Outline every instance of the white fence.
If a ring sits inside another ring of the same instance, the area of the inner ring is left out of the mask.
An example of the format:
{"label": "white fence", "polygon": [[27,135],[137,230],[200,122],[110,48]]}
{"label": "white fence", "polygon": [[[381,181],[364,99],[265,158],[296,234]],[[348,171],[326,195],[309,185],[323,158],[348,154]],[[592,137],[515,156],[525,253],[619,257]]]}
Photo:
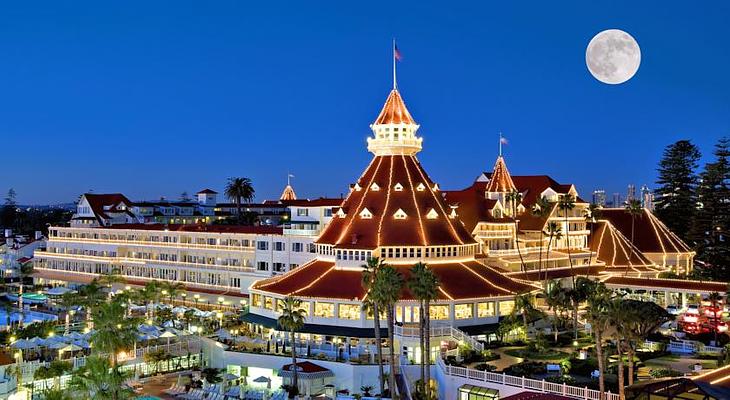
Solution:
{"label": "white fence", "polygon": [[[480,351],[484,350],[483,344],[462,331],[449,325],[445,325],[441,326],[435,326],[430,328],[430,337],[451,337],[458,341],[462,341],[469,344],[474,349]],[[420,331],[418,327],[410,327],[396,326],[394,334],[395,336],[415,338],[420,336]]]}
{"label": "white fence", "polygon": [[444,374],[448,376],[464,378],[474,381],[473,384],[478,386],[480,382],[488,382],[496,384],[522,388],[547,393],[561,395],[577,399],[592,400],[619,400],[618,394],[613,394],[609,392],[604,393],[603,399],[600,398],[600,392],[586,387],[579,387],[562,384],[547,382],[546,381],[508,375],[503,373],[495,373],[468,368],[449,366],[444,363],[442,359],[437,359],[437,367],[441,369]]}

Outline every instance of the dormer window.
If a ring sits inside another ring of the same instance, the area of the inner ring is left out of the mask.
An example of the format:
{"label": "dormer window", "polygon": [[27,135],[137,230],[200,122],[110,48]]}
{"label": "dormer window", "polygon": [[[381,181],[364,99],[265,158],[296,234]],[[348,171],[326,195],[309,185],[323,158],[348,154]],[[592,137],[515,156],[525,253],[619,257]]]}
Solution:
{"label": "dormer window", "polygon": [[346,213],[344,212],[342,208],[339,208],[337,212],[336,213],[337,217],[342,218],[346,217]]}
{"label": "dormer window", "polygon": [[438,215],[438,214],[434,208],[431,208],[429,212],[426,215],[427,219],[437,219]]}
{"label": "dormer window", "polygon": [[400,183],[396,183],[394,187],[394,190],[397,191],[403,191],[403,187]]}
{"label": "dormer window", "polygon": [[434,183],[433,187],[433,191],[439,191],[440,189],[438,184],[436,183]]}
{"label": "dormer window", "polygon": [[456,208],[452,208],[452,209],[449,216],[451,219],[455,219],[457,217]]}
{"label": "dormer window", "polygon": [[424,191],[426,187],[423,183],[419,183],[416,188],[417,191]]}
{"label": "dormer window", "polygon": [[355,185],[353,187],[354,190],[357,191],[361,191],[362,189],[362,187],[357,183],[355,183]]}
{"label": "dormer window", "polygon": [[373,182],[370,188],[373,191],[379,191],[380,189],[381,188],[377,185],[378,184],[374,182],[374,184]]}
{"label": "dormer window", "polygon": [[401,220],[406,219],[407,215],[402,209],[398,209],[394,214],[394,218],[397,219]]}
{"label": "dormer window", "polygon": [[365,208],[360,212],[359,216],[363,219],[371,219],[373,216],[371,212],[366,208]]}

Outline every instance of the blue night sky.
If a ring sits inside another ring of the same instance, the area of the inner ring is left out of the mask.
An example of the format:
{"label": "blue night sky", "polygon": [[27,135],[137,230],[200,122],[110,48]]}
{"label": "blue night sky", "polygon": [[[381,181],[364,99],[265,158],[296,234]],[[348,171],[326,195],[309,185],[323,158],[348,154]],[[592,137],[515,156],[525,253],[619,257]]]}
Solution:
{"label": "blue night sky", "polygon": [[[505,155],[512,174],[550,174],[559,181],[575,183],[585,198],[596,186],[624,193],[628,183],[653,185],[657,160],[666,144],[690,137],[707,156],[718,137],[730,134],[730,28],[727,2],[707,2],[700,9],[691,2],[475,2],[471,4],[408,2],[361,2],[362,6],[344,6],[342,2],[189,2],[185,1],[63,2],[9,2],[0,7],[0,193],[14,186],[22,203],[71,202],[83,191],[121,191],[133,199],[176,198],[183,190],[193,193],[207,186],[220,191],[229,176],[249,176],[255,183],[258,201],[280,195],[288,170],[295,175],[294,186],[300,196],[340,195],[370,161],[364,140],[391,87],[391,37],[396,37],[405,60],[399,65],[399,87],[424,136],[424,150],[419,156],[429,174],[445,188],[464,188],[481,171],[491,169],[496,155],[499,130],[510,140]],[[625,30],[637,39],[642,51],[642,65],[633,80],[615,87],[595,81],[585,66],[585,47],[595,34],[610,27]]]}

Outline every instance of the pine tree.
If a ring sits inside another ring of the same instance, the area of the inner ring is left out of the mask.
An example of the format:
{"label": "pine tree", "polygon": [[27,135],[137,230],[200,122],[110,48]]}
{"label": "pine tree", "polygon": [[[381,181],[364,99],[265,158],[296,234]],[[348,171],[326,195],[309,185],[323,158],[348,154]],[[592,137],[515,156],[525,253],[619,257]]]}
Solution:
{"label": "pine tree", "polygon": [[694,243],[697,254],[697,259],[704,265],[702,269],[705,275],[713,279],[722,280],[730,280],[730,243],[727,236],[730,229],[730,140],[723,138],[716,144],[714,154],[716,158],[715,162],[706,164],[704,169],[700,176],[697,192],[699,206],[696,212],[690,232],[690,237]]}
{"label": "pine tree", "polygon": [[658,167],[659,176],[657,181],[658,187],[656,191],[657,197],[655,204],[655,213],[667,227],[683,239],[687,240],[688,233],[697,207],[696,189],[697,183],[697,177],[695,172],[700,155],[698,148],[688,140],[681,140],[666,147]]}
{"label": "pine tree", "polygon": [[16,194],[15,190],[13,188],[9,189],[5,198],[4,204],[0,210],[0,227],[9,228],[14,228],[16,224],[17,220],[17,211]]}

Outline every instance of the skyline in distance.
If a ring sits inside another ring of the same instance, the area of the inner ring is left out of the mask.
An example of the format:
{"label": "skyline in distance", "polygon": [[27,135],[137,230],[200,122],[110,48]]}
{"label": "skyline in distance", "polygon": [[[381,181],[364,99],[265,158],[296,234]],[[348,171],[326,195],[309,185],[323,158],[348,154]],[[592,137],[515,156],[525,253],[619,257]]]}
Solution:
{"label": "skyline in distance", "polygon": [[[619,1],[612,10],[577,2],[559,11],[541,3],[526,9],[508,5],[463,5],[445,10],[427,5],[393,5],[387,14],[379,6],[355,7],[256,6],[223,2],[203,8],[177,3],[131,3],[119,8],[88,2],[65,6],[52,3],[40,10],[20,4],[9,6],[0,17],[0,88],[0,136],[3,145],[0,192],[15,188],[20,204],[71,202],[84,191],[121,192],[136,200],[178,197],[208,187],[220,192],[228,176],[251,177],[259,200],[279,197],[289,172],[295,176],[292,184],[300,197],[340,196],[371,159],[364,140],[391,87],[391,38],[395,36],[403,56],[398,75],[399,88],[425,140],[419,159],[445,190],[467,187],[480,172],[490,170],[497,155],[499,131],[510,141],[503,151],[512,175],[550,175],[561,183],[575,183],[584,199],[596,188],[625,195],[627,184],[655,186],[656,166],[665,145],[688,137],[703,150],[703,162],[709,159],[715,140],[730,133],[730,80],[724,72],[730,67],[730,55],[722,40],[730,34],[722,19],[729,7],[718,3],[711,13],[672,1],[660,9]],[[642,63],[635,78],[613,87],[596,81],[585,67],[585,47],[597,32],[611,28],[627,30],[641,45]]]}

